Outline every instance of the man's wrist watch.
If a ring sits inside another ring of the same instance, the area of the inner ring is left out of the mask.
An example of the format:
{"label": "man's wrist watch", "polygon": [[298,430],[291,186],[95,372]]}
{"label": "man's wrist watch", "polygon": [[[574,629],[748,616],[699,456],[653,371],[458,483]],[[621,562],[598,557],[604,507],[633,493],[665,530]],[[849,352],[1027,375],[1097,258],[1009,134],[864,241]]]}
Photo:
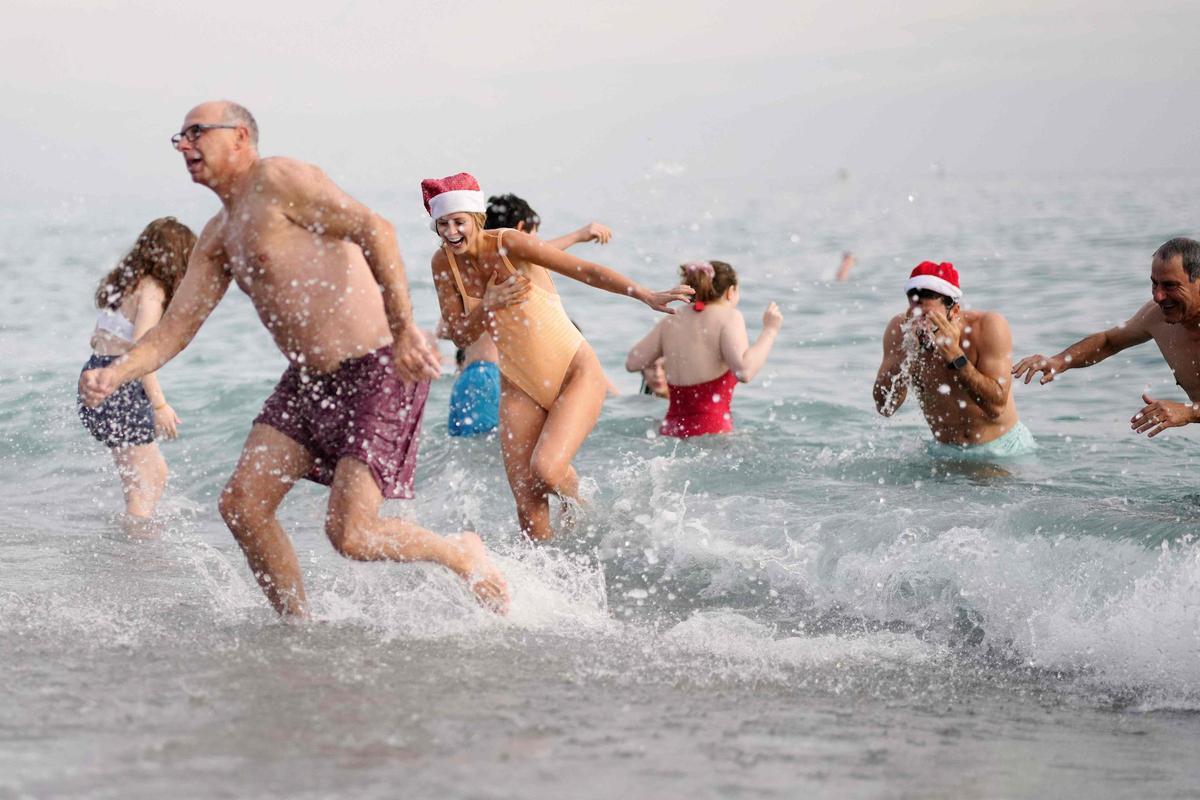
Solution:
{"label": "man's wrist watch", "polygon": [[948,369],[955,370],[960,370],[968,364],[968,357],[964,354],[960,354],[958,357],[946,364]]}

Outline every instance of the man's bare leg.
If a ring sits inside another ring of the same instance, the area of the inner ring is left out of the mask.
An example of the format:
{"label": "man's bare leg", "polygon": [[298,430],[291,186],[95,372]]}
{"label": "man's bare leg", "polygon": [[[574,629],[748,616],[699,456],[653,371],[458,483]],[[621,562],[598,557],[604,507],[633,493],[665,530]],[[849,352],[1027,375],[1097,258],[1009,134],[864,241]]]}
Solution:
{"label": "man's bare leg", "polygon": [[368,466],[355,458],[346,457],[337,462],[326,520],[326,532],[333,546],[344,556],[357,560],[428,561],[446,566],[465,580],[482,604],[499,613],[506,613],[509,599],[507,584],[502,575],[489,558],[480,538],[473,532],[464,532],[458,535],[440,536],[403,519],[380,517],[379,512],[383,497]]}
{"label": "man's bare leg", "polygon": [[299,564],[291,542],[278,523],[275,512],[294,483],[308,472],[312,465],[312,456],[301,445],[270,426],[255,423],[246,441],[239,462],[218,502],[221,514],[245,554],[255,578],[273,606],[280,615],[306,616],[306,601]]}

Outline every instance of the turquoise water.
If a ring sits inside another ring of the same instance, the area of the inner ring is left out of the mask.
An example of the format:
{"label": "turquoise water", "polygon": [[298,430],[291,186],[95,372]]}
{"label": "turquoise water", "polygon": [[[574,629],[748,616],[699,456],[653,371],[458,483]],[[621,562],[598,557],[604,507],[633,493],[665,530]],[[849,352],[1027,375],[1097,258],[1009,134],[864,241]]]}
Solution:
{"label": "turquoise water", "polygon": [[[1200,208],[1189,177],[1149,175],[816,180],[747,205],[741,189],[660,176],[606,195],[550,186],[533,199],[549,235],[599,218],[617,231],[613,244],[577,251],[664,288],[682,260],[719,257],[737,266],[752,335],[767,301],[780,302],[785,328],[760,378],[736,391],[734,435],[684,443],[653,436],[664,407],[620,369],[627,349],[655,320],[642,306],[559,279],[563,299],[625,395],[612,399],[576,462],[594,499],[574,532],[545,548],[520,540],[495,441],[458,441],[445,436],[449,375],[433,387],[425,420],[415,500],[384,506],[439,530],[474,526],[500,554],[514,590],[512,615],[501,621],[477,609],[455,580],[425,567],[348,563],[335,555],[320,530],[325,490],[305,483],[285,503],[281,516],[299,551],[317,623],[284,626],[268,608],[214,507],[253,417],[285,366],[245,299],[233,290],[189,348],[160,374],[167,396],[184,420],[181,439],[163,447],[172,473],[159,534],[144,541],[122,531],[120,489],[104,452],[74,419],[74,379],[88,352],[93,285],[151,217],[172,212],[197,228],[214,209],[201,189],[190,208],[113,208],[93,200],[2,212],[0,276],[9,293],[0,338],[5,375],[0,385],[0,670],[0,796],[360,796],[533,797],[586,796],[928,796],[1190,796],[1200,775],[1188,746],[1200,731],[1200,553],[1195,546],[1197,430],[1179,429],[1149,441],[1128,431],[1142,393],[1183,398],[1152,343],[1042,387],[1016,386],[1017,408],[1041,445],[1036,455],[996,468],[930,458],[921,414],[909,406],[890,421],[876,416],[870,395],[885,321],[903,307],[902,281],[918,260],[954,261],[971,304],[1007,315],[1017,355],[1053,351],[1127,317],[1149,297],[1149,253],[1171,235],[1194,235]],[[427,264],[435,243],[407,194],[356,192],[398,224],[420,322],[432,327],[437,311]],[[848,284],[830,284],[843,248],[860,260]]]}

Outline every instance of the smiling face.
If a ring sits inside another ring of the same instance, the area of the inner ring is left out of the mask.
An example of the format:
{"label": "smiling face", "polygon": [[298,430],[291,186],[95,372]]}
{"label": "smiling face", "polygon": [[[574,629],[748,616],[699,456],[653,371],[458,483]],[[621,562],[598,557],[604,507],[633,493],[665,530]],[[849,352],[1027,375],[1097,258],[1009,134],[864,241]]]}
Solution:
{"label": "smiling face", "polygon": [[474,237],[479,231],[479,227],[474,216],[465,212],[458,212],[438,218],[436,222],[436,230],[439,236],[456,255],[464,253],[468,250]]}
{"label": "smiling face", "polygon": [[1172,324],[1200,320],[1200,280],[1192,281],[1183,266],[1183,257],[1177,253],[1165,259],[1155,258],[1152,263],[1151,278],[1153,300],[1159,307],[1166,322]]}

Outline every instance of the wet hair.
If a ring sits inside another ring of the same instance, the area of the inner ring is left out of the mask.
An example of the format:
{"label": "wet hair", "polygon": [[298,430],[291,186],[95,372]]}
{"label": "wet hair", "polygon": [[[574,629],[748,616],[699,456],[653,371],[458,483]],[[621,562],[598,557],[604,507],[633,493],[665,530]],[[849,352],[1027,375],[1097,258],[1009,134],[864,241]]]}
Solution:
{"label": "wet hair", "polygon": [[[694,289],[694,294],[691,298],[692,302],[711,302],[723,297],[728,289],[738,284],[737,273],[729,263],[714,260],[706,262],[691,262],[680,267],[680,273],[684,283]],[[696,269],[696,265],[707,263],[712,269],[711,276],[706,270]]]}
{"label": "wet hair", "polygon": [[1177,237],[1169,240],[1160,246],[1153,255],[1154,260],[1168,261],[1176,255],[1181,257],[1184,269],[1187,273],[1190,281],[1196,281],[1200,276],[1200,242],[1186,237]]}
{"label": "wet hair", "polygon": [[465,365],[466,351],[464,348],[456,348],[455,359],[456,366],[460,369]]}
{"label": "wet hair", "polygon": [[165,305],[169,303],[185,272],[190,255],[196,243],[196,236],[189,228],[172,217],[164,217],[153,221],[143,230],[132,248],[100,282],[95,295],[96,308],[117,309],[128,292],[135,290],[142,278],[151,277],[159,281],[165,292]]}
{"label": "wet hair", "polygon": [[525,232],[529,232],[535,227],[540,225],[540,217],[525,200],[512,194],[489,197],[485,224],[484,229],[517,228],[519,223],[523,222]]}
{"label": "wet hair", "polygon": [[243,106],[231,101],[225,101],[225,107],[222,121],[227,124],[234,124],[243,126],[247,128],[251,142],[257,147],[259,139],[259,130],[255,119],[251,112]]}

